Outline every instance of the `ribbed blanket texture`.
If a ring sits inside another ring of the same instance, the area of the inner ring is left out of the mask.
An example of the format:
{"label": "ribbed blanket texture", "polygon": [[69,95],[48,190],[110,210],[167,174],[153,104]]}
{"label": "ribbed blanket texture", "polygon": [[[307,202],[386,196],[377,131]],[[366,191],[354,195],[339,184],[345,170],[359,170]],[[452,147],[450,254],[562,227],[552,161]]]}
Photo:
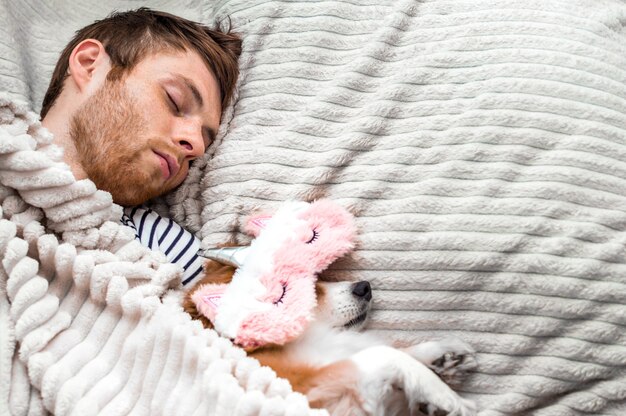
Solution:
{"label": "ribbed blanket texture", "polygon": [[[618,0],[415,0],[263,1],[228,0],[207,2],[153,1],[150,5],[206,22],[229,19],[244,39],[240,79],[233,105],[225,110],[218,141],[194,167],[184,185],[156,206],[202,237],[205,244],[246,241],[240,229],[243,217],[257,208],[269,209],[288,199],[330,198],[349,208],[357,218],[360,240],[356,251],[326,272],[327,279],[368,279],[373,285],[375,307],[369,329],[391,339],[407,343],[435,337],[459,336],[477,349],[478,369],[461,389],[461,394],[477,401],[481,415],[625,415],[626,407],[626,4]],[[39,106],[56,56],[74,30],[116,8],[138,7],[136,1],[55,3],[53,7],[30,0],[0,4],[0,86]],[[14,372],[25,376],[26,369],[14,366]],[[2,357],[3,377],[9,361]]]}

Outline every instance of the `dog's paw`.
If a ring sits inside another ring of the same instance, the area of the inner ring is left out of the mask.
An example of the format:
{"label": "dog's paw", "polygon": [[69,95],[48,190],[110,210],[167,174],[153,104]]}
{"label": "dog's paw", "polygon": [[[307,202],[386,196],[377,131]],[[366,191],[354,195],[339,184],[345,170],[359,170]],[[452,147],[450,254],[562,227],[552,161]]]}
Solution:
{"label": "dog's paw", "polygon": [[461,384],[470,372],[477,367],[474,350],[467,343],[455,338],[450,338],[437,341],[431,341],[415,345],[403,350],[414,358],[426,365],[442,379],[446,383],[453,386],[457,386]]}
{"label": "dog's paw", "polygon": [[451,410],[445,410],[436,406],[431,403],[420,403],[418,409],[419,415],[436,416],[472,416],[476,415],[476,407],[473,401],[468,400],[464,399],[460,399],[455,408]]}
{"label": "dog's paw", "polygon": [[421,415],[436,416],[444,416],[448,415],[448,412],[442,409],[440,409],[431,404],[425,403],[420,403],[418,409]]}
{"label": "dog's paw", "polygon": [[[437,406],[432,403],[420,403],[417,410],[418,410],[417,415],[438,416],[475,416],[477,413],[477,409],[475,404],[473,401],[457,397],[457,399],[453,401],[452,407],[447,410],[445,408]],[[416,415],[415,410],[410,414]]]}
{"label": "dog's paw", "polygon": [[477,368],[477,363],[473,349],[467,344],[460,340],[456,339],[448,339],[440,341],[436,341],[442,353],[439,357],[427,364],[443,381],[452,386],[457,386],[463,383],[469,373]]}

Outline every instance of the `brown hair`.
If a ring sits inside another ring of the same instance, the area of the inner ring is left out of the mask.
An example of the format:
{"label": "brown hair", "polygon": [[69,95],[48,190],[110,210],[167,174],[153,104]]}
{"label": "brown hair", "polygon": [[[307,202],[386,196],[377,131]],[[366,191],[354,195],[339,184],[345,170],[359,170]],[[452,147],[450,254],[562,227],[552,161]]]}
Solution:
{"label": "brown hair", "polygon": [[194,51],[198,53],[215,76],[220,86],[222,110],[226,107],[231,99],[239,71],[237,61],[241,51],[241,39],[229,30],[224,31],[218,26],[214,31],[201,24],[167,13],[144,8],[125,12],[114,12],[106,18],[80,29],[62,52],[54,71],[42,104],[41,117],[43,119],[62,91],[65,79],[68,75],[69,59],[74,48],[85,39],[96,39],[102,43],[111,60],[112,68],[107,76],[108,80],[116,80],[129,71],[145,57],[150,54],[169,49]]}

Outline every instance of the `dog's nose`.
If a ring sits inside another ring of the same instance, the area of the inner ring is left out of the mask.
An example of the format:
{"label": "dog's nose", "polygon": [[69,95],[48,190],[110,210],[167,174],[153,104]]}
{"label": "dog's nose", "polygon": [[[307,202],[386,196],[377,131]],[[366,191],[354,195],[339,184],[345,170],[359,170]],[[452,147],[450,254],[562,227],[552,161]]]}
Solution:
{"label": "dog's nose", "polygon": [[371,287],[368,281],[360,281],[356,282],[353,286],[352,293],[357,297],[362,298],[367,301],[370,301],[372,298]]}

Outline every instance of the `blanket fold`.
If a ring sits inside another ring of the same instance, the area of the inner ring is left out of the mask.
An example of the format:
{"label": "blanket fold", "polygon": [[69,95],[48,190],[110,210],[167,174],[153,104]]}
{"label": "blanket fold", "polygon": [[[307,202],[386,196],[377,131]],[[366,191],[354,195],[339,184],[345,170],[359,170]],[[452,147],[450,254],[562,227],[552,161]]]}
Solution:
{"label": "blanket fold", "polygon": [[120,225],[121,208],[112,202],[110,194],[97,190],[90,181],[75,181],[59,150],[52,143],[52,138],[26,106],[0,93],[0,296],[0,408],[3,414],[19,415],[52,413],[60,415],[117,414],[148,415],[190,413],[224,415],[242,414],[303,415],[312,413],[304,396],[292,392],[288,383],[246,356],[244,352],[191,319],[180,307],[182,292],[178,289],[181,271],[178,266],[167,263],[165,257],[140,245],[131,229]]}

